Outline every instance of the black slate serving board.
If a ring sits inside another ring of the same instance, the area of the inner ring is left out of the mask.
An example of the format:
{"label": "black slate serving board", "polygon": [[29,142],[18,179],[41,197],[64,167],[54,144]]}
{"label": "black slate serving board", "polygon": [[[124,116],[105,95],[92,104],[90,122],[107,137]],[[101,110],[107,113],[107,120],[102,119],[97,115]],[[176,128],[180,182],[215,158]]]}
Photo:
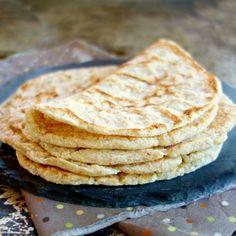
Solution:
{"label": "black slate serving board", "polygon": [[[0,179],[16,187],[24,189],[34,194],[56,200],[84,205],[100,207],[125,207],[129,206],[133,207],[142,205],[147,206],[186,203],[208,196],[218,191],[222,190],[231,184],[236,183],[236,128],[229,133],[229,139],[226,141],[220,154],[216,161],[192,173],[167,181],[158,181],[154,183],[136,186],[113,187],[80,185],[81,186],[58,185],[48,182],[41,178],[32,175],[20,167],[16,159],[14,150],[3,143],[0,150]],[[41,69],[27,74],[12,80],[11,82],[0,87],[0,102],[4,101],[7,97],[15,91],[18,86],[27,80],[48,72],[83,67],[98,66],[116,64],[120,64],[121,60],[110,60],[108,61],[95,61],[79,64],[73,64]],[[236,90],[223,83],[223,91],[236,103]]]}

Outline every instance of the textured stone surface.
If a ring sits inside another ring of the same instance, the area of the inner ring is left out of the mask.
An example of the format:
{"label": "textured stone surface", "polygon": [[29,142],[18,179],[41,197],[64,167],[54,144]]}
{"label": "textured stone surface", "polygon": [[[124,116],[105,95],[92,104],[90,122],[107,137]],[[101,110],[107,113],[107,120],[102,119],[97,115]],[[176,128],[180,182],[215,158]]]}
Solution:
{"label": "textured stone surface", "polygon": [[39,1],[19,0],[1,0],[0,5],[0,57],[38,46],[46,46],[71,40],[75,38],[83,38],[103,48],[120,56],[128,58],[132,56],[158,38],[163,37],[174,39],[192,53],[201,63],[214,72],[222,79],[236,86],[236,69],[235,65],[236,61],[236,0],[230,0],[154,0],[145,1],[139,0],[118,0],[114,1],[106,0],[95,1],[91,0],[70,1],[64,0],[43,0]]}
{"label": "textured stone surface", "polygon": [[[13,235],[17,233],[21,235],[29,236],[33,236],[36,235],[36,231],[34,229],[33,224],[29,216],[28,210],[26,206],[25,202],[19,191],[1,183],[0,186],[0,231],[2,235]],[[0,150],[0,154],[1,156],[1,152]]]}

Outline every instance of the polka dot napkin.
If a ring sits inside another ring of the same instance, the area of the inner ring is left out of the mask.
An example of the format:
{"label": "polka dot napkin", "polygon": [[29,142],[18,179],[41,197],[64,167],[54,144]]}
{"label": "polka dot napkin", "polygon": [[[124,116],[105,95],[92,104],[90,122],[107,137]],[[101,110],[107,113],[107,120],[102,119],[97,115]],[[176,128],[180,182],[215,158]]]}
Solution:
{"label": "polka dot napkin", "polygon": [[219,194],[217,194],[208,199],[204,199],[191,204],[185,207],[181,207],[176,209],[172,209],[166,212],[160,212],[152,214],[136,219],[132,219],[119,223],[119,228],[130,235],[138,235],[149,236],[153,235],[162,236],[182,236],[186,235],[197,236],[231,236],[236,230],[236,189]]}
{"label": "polka dot napkin", "polygon": [[[153,207],[148,208],[142,207],[133,208],[129,207],[121,209],[90,207],[83,206],[64,203],[51,200],[35,196],[29,193],[23,192],[25,198],[32,218],[39,234],[45,236],[52,235],[82,235],[90,233],[113,224],[119,222],[117,226],[124,232],[132,236],[149,236],[153,235],[162,236],[177,235],[175,236],[189,235],[196,236],[201,235],[208,236],[231,236],[236,229],[236,189],[219,194],[217,194],[208,199],[204,199],[185,206],[163,212],[161,211],[152,211]],[[145,216],[137,218],[140,214]],[[126,219],[128,218],[135,218],[133,219]]]}

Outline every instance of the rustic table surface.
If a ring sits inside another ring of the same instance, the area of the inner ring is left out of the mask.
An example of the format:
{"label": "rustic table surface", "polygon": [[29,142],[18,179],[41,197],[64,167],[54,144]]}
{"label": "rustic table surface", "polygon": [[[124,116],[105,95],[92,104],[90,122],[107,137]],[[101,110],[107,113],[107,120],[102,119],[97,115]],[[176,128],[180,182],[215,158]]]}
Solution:
{"label": "rustic table surface", "polygon": [[192,53],[194,57],[210,70],[214,72],[221,78],[236,85],[236,70],[235,66],[236,58],[236,0],[151,0],[147,1],[137,0],[117,0],[113,1],[105,0],[96,1],[90,0],[82,0],[74,1],[60,0],[54,1],[40,0],[32,1],[24,0],[6,1],[2,0],[0,3],[0,57],[5,57],[29,49],[39,46],[49,47],[57,43],[62,43],[70,41],[76,38],[81,38],[119,56],[127,58],[131,57],[157,39],[162,37],[166,38],[170,38],[176,41]]}

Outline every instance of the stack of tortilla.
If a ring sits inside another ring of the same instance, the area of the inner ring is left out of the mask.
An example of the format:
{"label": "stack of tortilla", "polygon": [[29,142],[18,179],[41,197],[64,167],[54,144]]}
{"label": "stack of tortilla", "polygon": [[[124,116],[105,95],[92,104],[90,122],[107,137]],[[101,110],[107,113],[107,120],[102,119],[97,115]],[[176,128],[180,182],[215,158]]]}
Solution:
{"label": "stack of tortilla", "polygon": [[192,57],[176,44],[167,40],[159,40],[133,59],[118,67],[113,66],[89,68],[63,71],[44,75],[25,83],[1,106],[0,121],[0,140],[16,149],[16,154],[20,165],[31,173],[58,184],[131,185],[143,184],[160,180],[165,180],[177,177],[193,171],[215,160],[220,152],[223,143],[227,138],[227,134],[236,123],[236,106],[222,93],[220,83],[216,77],[201,67]]}

